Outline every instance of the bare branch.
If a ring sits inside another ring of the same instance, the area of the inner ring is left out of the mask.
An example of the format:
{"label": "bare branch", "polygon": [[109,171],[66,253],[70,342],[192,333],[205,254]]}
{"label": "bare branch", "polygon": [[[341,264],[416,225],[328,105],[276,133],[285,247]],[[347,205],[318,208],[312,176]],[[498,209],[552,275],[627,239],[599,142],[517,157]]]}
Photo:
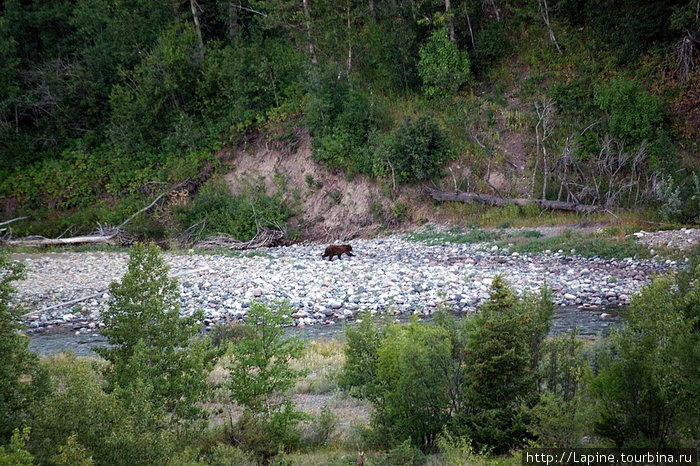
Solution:
{"label": "bare branch", "polygon": [[2,226],[10,224],[17,221],[23,220],[29,218],[26,216],[21,216],[23,217],[19,217],[11,219],[6,221],[0,222],[0,226]]}

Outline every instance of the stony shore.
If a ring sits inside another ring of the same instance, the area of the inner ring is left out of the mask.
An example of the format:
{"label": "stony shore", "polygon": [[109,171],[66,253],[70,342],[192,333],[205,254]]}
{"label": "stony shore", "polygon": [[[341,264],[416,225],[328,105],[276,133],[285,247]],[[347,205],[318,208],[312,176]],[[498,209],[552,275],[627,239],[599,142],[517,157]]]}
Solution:
{"label": "stony shore", "polygon": [[[655,275],[662,273],[675,265],[672,261],[641,260],[632,258],[612,260],[566,256],[555,251],[534,255],[522,255],[482,244],[451,244],[429,245],[395,236],[352,241],[355,256],[330,261],[320,259],[325,245],[298,245],[260,250],[237,257],[195,254],[164,255],[173,275],[177,275],[181,290],[182,310],[186,315],[197,309],[205,310],[207,326],[226,319],[244,318],[252,300],[289,301],[295,326],[326,324],[353,317],[364,308],[376,312],[432,314],[442,303],[457,312],[474,312],[487,298],[494,275],[502,274],[519,293],[536,291],[545,283],[552,288],[555,305],[588,307],[626,305],[635,293]],[[64,252],[16,256],[27,265],[27,279],[17,284],[19,299],[28,309],[37,311],[86,296],[96,296],[75,304],[34,313],[25,320],[28,327],[37,331],[60,325],[72,327],[75,331],[88,332],[100,327],[100,312],[108,301],[107,287],[111,281],[121,279],[129,257],[126,253],[99,252],[81,253]]]}

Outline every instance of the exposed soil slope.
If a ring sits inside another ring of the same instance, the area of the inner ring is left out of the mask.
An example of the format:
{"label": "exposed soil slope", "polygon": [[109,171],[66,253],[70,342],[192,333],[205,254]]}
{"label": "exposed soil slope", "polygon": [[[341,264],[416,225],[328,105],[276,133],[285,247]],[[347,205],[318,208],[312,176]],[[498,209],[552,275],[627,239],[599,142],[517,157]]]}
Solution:
{"label": "exposed soil slope", "polygon": [[[293,208],[294,216],[291,223],[301,239],[315,241],[341,241],[374,234],[382,228],[398,226],[397,211],[405,207],[406,211],[399,215],[409,220],[419,209],[424,220],[433,220],[428,214],[431,209],[420,209],[420,204],[429,202],[420,187],[408,188],[401,186],[399,194],[363,176],[358,175],[349,180],[342,172],[330,170],[312,158],[311,137],[305,130],[299,130],[297,142],[291,148],[286,144],[261,136],[244,148],[237,149],[231,155],[231,165],[225,179],[234,194],[248,185],[263,182],[269,194],[281,192]],[[416,202],[420,197],[426,200]]]}

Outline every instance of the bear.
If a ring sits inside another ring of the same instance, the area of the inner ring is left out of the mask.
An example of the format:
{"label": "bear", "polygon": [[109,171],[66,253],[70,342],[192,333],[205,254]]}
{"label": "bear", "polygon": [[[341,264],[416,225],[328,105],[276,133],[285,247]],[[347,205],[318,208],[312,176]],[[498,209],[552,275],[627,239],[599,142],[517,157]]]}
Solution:
{"label": "bear", "polygon": [[344,253],[351,257],[355,255],[351,253],[352,249],[352,245],[331,245],[326,248],[324,254],[323,252],[322,258],[328,257],[331,262],[333,257],[337,255],[339,260],[341,259],[341,255]]}

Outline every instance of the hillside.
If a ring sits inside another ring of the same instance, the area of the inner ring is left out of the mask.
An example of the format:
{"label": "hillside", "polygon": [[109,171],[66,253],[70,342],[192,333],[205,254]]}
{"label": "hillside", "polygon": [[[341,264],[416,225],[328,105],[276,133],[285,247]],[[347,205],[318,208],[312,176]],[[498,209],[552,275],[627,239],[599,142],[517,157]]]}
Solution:
{"label": "hillside", "polygon": [[[128,0],[118,2],[61,0],[48,3],[5,1],[0,12],[0,33],[6,38],[0,50],[0,219],[29,218],[11,225],[13,236],[90,233],[99,225],[114,227],[165,192],[157,206],[128,224],[129,235],[166,242],[223,233],[245,241],[263,227],[285,227],[290,239],[339,239],[428,222],[490,226],[525,223],[575,223],[617,219],[662,223],[696,223],[700,216],[700,70],[700,3],[694,1],[472,0],[461,2],[350,2],[259,0],[247,4],[217,0],[179,2]],[[598,206],[616,216],[575,217],[529,209],[435,204],[425,193],[424,186],[512,197],[553,200]]]}

